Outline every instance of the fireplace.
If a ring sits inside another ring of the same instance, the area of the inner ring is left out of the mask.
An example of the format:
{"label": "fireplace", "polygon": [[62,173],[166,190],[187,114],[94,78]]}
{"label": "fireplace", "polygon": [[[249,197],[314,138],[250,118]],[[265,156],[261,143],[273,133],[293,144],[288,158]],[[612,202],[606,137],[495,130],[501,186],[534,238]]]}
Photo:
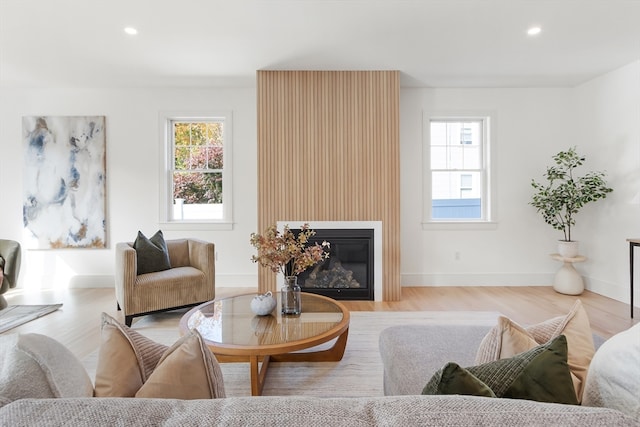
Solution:
{"label": "fireplace", "polygon": [[[367,286],[374,297],[364,296],[355,298],[365,300],[382,301],[384,287],[382,261],[383,246],[382,225],[382,221],[318,221],[310,220],[306,221],[292,220],[287,221],[279,220],[276,224],[278,229],[282,230],[285,225],[289,226],[292,231],[300,228],[304,223],[308,223],[313,230],[317,233],[324,233],[325,230],[333,230],[337,232],[345,231],[349,230],[349,232],[365,229],[369,232],[373,231],[373,237],[370,241],[369,248],[373,257],[373,262],[369,264],[370,268]],[[355,288],[348,292],[339,288],[340,292],[331,293],[318,290],[315,293],[326,295],[336,299],[346,299],[343,294],[348,293],[355,292]],[[313,236],[321,243],[322,234]],[[328,241],[334,246],[333,238],[324,238]],[[280,274],[278,278],[280,284],[283,278]],[[311,290],[302,288],[305,292]]]}
{"label": "fireplace", "polygon": [[374,300],[374,229],[313,229],[316,233],[310,240],[310,244],[321,243],[325,241],[330,242],[330,257],[298,275],[298,283],[303,291],[322,295],[341,300]]}

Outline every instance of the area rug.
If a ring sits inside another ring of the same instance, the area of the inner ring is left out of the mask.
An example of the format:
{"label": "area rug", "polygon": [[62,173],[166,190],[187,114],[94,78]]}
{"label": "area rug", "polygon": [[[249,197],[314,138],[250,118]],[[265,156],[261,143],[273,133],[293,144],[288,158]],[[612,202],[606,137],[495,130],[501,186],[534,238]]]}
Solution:
{"label": "area rug", "polygon": [[63,305],[61,304],[50,304],[48,305],[12,305],[0,310],[0,334],[30,321],[46,315],[55,311]]}
{"label": "area rug", "polygon": [[[383,396],[382,372],[383,368],[378,348],[378,338],[381,331],[389,326],[411,324],[440,324],[444,325],[459,324],[494,325],[499,314],[495,312],[444,311],[418,312],[363,312],[353,311],[351,315],[349,334],[344,356],[341,361],[314,363],[308,362],[274,363],[270,364],[262,395],[299,395],[324,397],[329,396],[338,397]],[[168,345],[173,344],[179,337],[178,327],[179,315],[164,313],[160,315],[147,316],[135,323],[133,329],[153,340]],[[221,367],[227,396],[250,396],[249,363],[222,363]],[[97,363],[97,350],[84,359],[83,363],[91,378],[94,379]],[[323,346],[331,346],[331,342]]]}

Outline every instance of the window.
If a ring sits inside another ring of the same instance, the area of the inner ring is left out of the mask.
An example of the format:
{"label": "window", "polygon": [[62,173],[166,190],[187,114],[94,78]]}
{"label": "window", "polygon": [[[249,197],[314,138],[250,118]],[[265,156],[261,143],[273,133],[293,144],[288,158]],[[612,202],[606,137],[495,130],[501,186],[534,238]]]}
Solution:
{"label": "window", "polygon": [[473,182],[472,175],[470,174],[461,174],[460,177],[460,198],[466,198],[470,197],[473,191]]}
{"label": "window", "polygon": [[489,142],[489,116],[469,117],[454,117],[425,117],[425,223],[440,223],[489,222],[491,218],[490,199]]}
{"label": "window", "polygon": [[231,114],[220,115],[193,116],[167,115],[161,119],[164,126],[166,153],[163,170],[165,175],[162,201],[163,222],[176,224],[201,223],[231,223]]}

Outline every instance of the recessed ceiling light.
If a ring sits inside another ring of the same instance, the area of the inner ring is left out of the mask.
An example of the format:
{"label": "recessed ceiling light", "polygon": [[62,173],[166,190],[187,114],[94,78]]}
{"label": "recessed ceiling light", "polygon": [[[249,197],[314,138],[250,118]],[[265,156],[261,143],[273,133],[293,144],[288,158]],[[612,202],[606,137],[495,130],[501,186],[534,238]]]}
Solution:
{"label": "recessed ceiling light", "polygon": [[132,27],[125,27],[124,30],[125,33],[129,35],[134,35],[138,34],[138,30]]}
{"label": "recessed ceiling light", "polygon": [[527,31],[527,34],[530,36],[538,35],[541,31],[541,27],[537,26],[532,26],[534,27],[530,27]]}

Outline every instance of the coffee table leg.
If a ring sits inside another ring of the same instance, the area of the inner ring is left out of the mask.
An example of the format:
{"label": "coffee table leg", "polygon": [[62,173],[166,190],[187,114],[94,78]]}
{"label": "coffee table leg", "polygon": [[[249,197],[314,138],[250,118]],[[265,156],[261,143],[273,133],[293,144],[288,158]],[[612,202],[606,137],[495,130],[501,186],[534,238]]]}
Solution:
{"label": "coffee table leg", "polygon": [[348,327],[338,338],[332,347],[326,350],[311,352],[302,352],[272,355],[271,358],[274,362],[317,362],[340,361],[344,355],[348,334]]}
{"label": "coffee table leg", "polygon": [[262,395],[262,392],[268,367],[270,360],[270,356],[267,355],[262,358],[262,363],[259,367],[259,356],[249,356],[250,365],[251,391],[252,396],[258,396]]}

